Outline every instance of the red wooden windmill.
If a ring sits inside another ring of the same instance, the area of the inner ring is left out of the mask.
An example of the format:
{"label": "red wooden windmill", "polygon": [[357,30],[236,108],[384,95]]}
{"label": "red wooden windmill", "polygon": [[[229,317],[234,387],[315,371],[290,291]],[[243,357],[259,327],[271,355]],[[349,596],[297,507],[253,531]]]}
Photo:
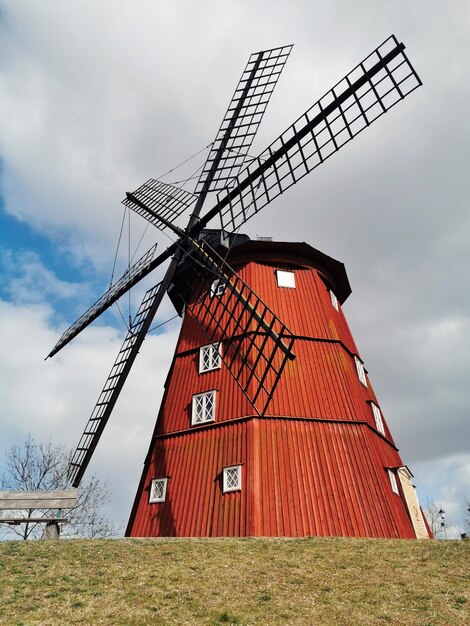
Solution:
{"label": "red wooden windmill", "polygon": [[[66,332],[48,356],[52,356],[137,282],[171,257],[171,262],[162,281],[146,293],[70,464],[70,482],[78,486],[135,358],[166,292],[184,321],[165,387],[165,392],[126,533],[131,536],[235,536],[258,535],[287,536],[324,535],[391,537],[428,536],[408,469],[402,463],[340,307],[351,291],[343,264],[306,244],[253,241],[238,232],[245,222],[421,84],[397,39],[392,35],[247,166],[247,153],[292,46],[252,54],[242,75],[193,194],[160,181],[149,180],[123,202],[160,229],[175,235],[174,243],[158,256],[155,245]],[[176,223],[186,209],[192,209],[186,229]],[[212,209],[202,211],[204,202],[215,191]],[[220,229],[207,228],[215,217],[220,218]]]}

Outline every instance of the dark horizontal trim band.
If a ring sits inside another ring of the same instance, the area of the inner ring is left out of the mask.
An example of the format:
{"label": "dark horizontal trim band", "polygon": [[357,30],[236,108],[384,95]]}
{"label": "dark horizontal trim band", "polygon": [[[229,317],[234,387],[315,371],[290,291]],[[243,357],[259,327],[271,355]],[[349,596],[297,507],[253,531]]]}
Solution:
{"label": "dark horizontal trim band", "polygon": [[300,416],[272,416],[266,415],[262,417],[253,415],[244,416],[218,422],[214,421],[180,430],[160,435],[154,435],[153,440],[161,440],[192,433],[217,428],[226,427],[231,425],[254,420],[265,421],[300,421],[324,423],[360,425],[365,426],[377,435],[392,448],[396,451],[400,450],[376,429],[364,420],[351,420],[338,418],[334,419],[328,418]]}
{"label": "dark horizontal trim band", "polygon": [[[316,337],[291,334],[288,336],[293,338],[295,343],[296,340],[316,342],[338,344],[352,357],[357,356],[363,365],[364,363],[359,354],[351,351],[348,348],[341,340],[332,338],[320,337]],[[210,344],[203,344],[197,347],[178,352],[175,352],[174,358],[175,360],[179,357],[186,356],[193,354],[197,354],[200,348]],[[255,331],[251,331],[247,333],[239,333],[230,337],[229,340],[237,340],[241,338],[247,338],[255,334],[260,336],[264,336],[267,334],[262,332],[255,333]],[[225,343],[228,341],[221,338],[221,340],[213,343]],[[368,373],[367,368],[365,373]]]}

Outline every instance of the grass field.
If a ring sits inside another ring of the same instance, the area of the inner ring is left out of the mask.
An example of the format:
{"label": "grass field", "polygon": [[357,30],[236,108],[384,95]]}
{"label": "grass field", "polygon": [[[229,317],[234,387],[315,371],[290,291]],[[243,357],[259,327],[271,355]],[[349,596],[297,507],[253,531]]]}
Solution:
{"label": "grass field", "polygon": [[62,540],[54,542],[0,542],[0,623],[9,625],[48,624],[162,625],[167,624],[215,625],[246,624],[287,625],[345,625],[392,624],[464,626],[470,625],[470,541],[361,540],[308,538],[295,540],[274,539],[150,540]]}

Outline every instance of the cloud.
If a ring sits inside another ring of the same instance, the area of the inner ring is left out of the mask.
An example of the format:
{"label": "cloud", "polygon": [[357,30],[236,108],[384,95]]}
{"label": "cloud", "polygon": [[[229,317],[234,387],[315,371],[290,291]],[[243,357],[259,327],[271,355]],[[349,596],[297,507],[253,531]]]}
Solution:
{"label": "cloud", "polygon": [[0,270],[8,281],[4,290],[12,302],[38,304],[53,300],[61,300],[82,299],[90,295],[86,285],[82,283],[77,283],[61,280],[50,270],[45,267],[37,253],[30,250],[25,250],[15,253],[10,250],[5,250],[0,253]]}

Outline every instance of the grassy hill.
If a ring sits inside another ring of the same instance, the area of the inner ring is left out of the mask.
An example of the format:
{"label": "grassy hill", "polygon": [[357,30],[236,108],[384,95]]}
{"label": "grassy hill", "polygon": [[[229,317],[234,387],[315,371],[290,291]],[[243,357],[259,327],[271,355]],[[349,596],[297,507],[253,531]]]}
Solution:
{"label": "grassy hill", "polygon": [[63,540],[55,542],[0,542],[0,623],[9,625],[32,624],[102,624],[109,625],[140,624],[144,625],[191,624],[336,625],[401,624],[458,626],[470,624],[470,542],[456,541],[357,540],[308,538],[296,540],[273,539],[153,540]]}

